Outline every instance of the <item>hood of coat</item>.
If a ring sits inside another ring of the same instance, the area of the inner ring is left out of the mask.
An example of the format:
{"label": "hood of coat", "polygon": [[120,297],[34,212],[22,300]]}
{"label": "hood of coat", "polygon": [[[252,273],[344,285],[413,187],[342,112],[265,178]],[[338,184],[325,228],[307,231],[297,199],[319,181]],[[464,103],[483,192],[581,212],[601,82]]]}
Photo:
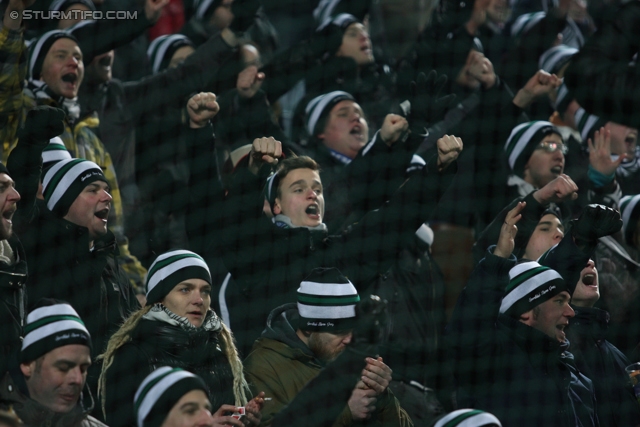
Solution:
{"label": "hood of coat", "polygon": [[[261,338],[272,340],[284,344],[284,346],[273,346],[273,349],[289,357],[315,360],[315,356],[296,334],[297,326],[299,319],[298,309],[296,303],[290,303],[281,306],[273,310],[268,317],[266,328],[261,334]],[[261,340],[265,346],[264,340]],[[316,363],[320,364],[317,360]]]}

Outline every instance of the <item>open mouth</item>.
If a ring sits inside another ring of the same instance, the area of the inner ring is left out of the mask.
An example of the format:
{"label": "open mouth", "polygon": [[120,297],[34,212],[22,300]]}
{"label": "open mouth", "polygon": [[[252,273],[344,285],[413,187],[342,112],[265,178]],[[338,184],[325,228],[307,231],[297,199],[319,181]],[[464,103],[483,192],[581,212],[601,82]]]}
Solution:
{"label": "open mouth", "polygon": [[2,216],[7,222],[12,223],[12,217],[17,209],[14,208],[3,212],[2,215]]}
{"label": "open mouth", "polygon": [[104,210],[97,211],[94,215],[100,219],[106,222],[109,214],[109,209],[102,209]]}
{"label": "open mouth", "polygon": [[352,129],[351,128],[350,135],[351,135],[355,136],[360,139],[364,138],[363,130],[361,126],[357,125]]}
{"label": "open mouth", "polygon": [[67,83],[75,84],[77,82],[78,78],[78,77],[76,74],[72,73],[68,73],[62,76],[62,81],[66,82]]}
{"label": "open mouth", "polygon": [[589,286],[595,286],[595,274],[590,273],[583,275],[582,282],[583,284]]}
{"label": "open mouth", "polygon": [[319,215],[319,207],[316,205],[311,205],[306,208],[305,213],[309,215]]}
{"label": "open mouth", "polygon": [[555,166],[551,168],[551,172],[558,175],[562,173],[563,171],[563,167],[561,166]]}

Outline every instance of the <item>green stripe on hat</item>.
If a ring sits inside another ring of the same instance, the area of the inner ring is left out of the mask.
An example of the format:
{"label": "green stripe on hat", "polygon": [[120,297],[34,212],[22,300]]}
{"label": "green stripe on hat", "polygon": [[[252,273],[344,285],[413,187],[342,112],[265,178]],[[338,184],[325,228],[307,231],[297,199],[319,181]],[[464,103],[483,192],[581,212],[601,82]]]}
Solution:
{"label": "green stripe on hat", "polygon": [[479,410],[471,410],[469,411],[464,413],[458,416],[446,424],[445,425],[444,427],[453,427],[458,426],[460,422],[467,419],[479,414],[483,412]]}
{"label": "green stripe on hat", "polygon": [[43,181],[43,196],[47,202],[55,190],[57,186],[64,177],[67,172],[76,165],[84,161],[86,161],[82,159],[72,159],[67,162],[62,162],[58,164],[53,167],[47,172]]}
{"label": "green stripe on hat", "polygon": [[134,411],[137,413],[142,402],[145,398],[150,390],[163,379],[172,374],[176,372],[183,371],[183,369],[179,368],[174,368],[166,367],[164,368],[160,368],[155,371],[151,374],[145,379],[136,393],[134,405]]}
{"label": "green stripe on hat", "polygon": [[184,280],[193,279],[202,279],[206,281],[210,284],[212,283],[210,271],[204,259],[197,254],[186,250],[175,250],[159,255],[149,269],[146,282],[147,296],[147,304],[158,302],[178,284]]}
{"label": "green stripe on hat", "polygon": [[21,362],[32,361],[56,348],[72,344],[79,344],[91,347],[91,340],[89,332],[75,310],[67,303],[47,305],[34,309],[27,317],[27,322],[24,328],[24,335],[20,355]]}
{"label": "green stripe on hat", "polygon": [[514,289],[517,286],[528,280],[532,277],[548,269],[547,267],[541,266],[540,267],[531,269],[525,272],[510,280],[509,284],[505,290],[507,293]]}
{"label": "green stripe on hat", "polygon": [[475,427],[489,425],[493,424],[501,427],[500,421],[492,414],[481,410],[471,409],[460,409],[447,414],[439,419],[434,425],[434,427]]}
{"label": "green stripe on hat", "polygon": [[509,272],[510,281],[505,291],[505,295],[502,300],[499,312],[502,314],[514,315],[518,316],[526,312],[567,289],[565,282],[558,272],[547,267],[542,266],[537,262],[532,261],[521,263],[512,268]]}
{"label": "green stripe on hat", "polygon": [[298,301],[307,305],[327,306],[330,305],[347,305],[354,304],[360,301],[359,295],[348,295],[336,297],[332,297],[320,296],[305,294],[298,293]]}

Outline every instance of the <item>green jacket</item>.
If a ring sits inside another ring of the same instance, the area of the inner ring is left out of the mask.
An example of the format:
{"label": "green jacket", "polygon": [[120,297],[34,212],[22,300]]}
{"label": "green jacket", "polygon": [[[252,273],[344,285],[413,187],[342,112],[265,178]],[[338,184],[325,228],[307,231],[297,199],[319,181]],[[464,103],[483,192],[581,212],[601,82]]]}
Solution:
{"label": "green jacket", "polygon": [[[257,392],[264,391],[266,397],[272,399],[266,401],[262,413],[262,426],[270,426],[275,415],[293,400],[309,381],[316,377],[324,367],[311,351],[297,336],[289,320],[297,318],[297,308],[295,304],[287,304],[274,310],[269,317],[266,328],[261,338],[256,341],[252,351],[244,362],[245,375],[251,387]],[[363,426],[413,426],[410,419],[390,390],[388,389],[377,399],[375,416],[365,422],[356,423]],[[346,406],[333,426],[350,426],[356,424],[353,420],[349,408]],[[344,386],[342,379],[353,380],[353,385],[346,385],[353,388],[359,373],[355,372],[355,376],[341,375],[326,386],[332,388]],[[320,398],[316,407],[308,409],[322,410],[322,399]]]}

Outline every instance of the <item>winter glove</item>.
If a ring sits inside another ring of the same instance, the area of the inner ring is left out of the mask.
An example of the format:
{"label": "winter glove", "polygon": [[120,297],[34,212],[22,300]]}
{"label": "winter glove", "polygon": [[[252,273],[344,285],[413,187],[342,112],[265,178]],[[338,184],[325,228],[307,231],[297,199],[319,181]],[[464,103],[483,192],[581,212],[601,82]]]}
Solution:
{"label": "winter glove", "polygon": [[260,0],[234,0],[231,6],[231,10],[234,16],[233,20],[229,27],[235,34],[240,35],[247,31],[255,21],[256,15],[258,10],[261,6]]}
{"label": "winter glove", "polygon": [[444,115],[455,100],[456,96],[452,94],[441,96],[441,92],[445,85],[448,79],[446,75],[442,74],[438,77],[435,70],[431,70],[428,76],[421,72],[418,76],[417,81],[411,83],[411,96],[409,100],[405,101],[401,104],[401,108],[409,122],[409,126],[412,134],[425,136],[429,125],[438,122]]}
{"label": "winter glove", "polygon": [[589,251],[595,248],[598,239],[618,232],[621,228],[623,223],[619,211],[602,205],[594,204],[589,204],[582,212],[578,219],[571,221],[572,229],[572,235],[577,246],[584,251]]}
{"label": "winter glove", "polygon": [[24,126],[18,130],[17,136],[20,144],[25,144],[35,145],[42,150],[49,142],[51,138],[61,135],[64,131],[64,126],[65,112],[61,109],[48,106],[40,106],[28,111]]}

